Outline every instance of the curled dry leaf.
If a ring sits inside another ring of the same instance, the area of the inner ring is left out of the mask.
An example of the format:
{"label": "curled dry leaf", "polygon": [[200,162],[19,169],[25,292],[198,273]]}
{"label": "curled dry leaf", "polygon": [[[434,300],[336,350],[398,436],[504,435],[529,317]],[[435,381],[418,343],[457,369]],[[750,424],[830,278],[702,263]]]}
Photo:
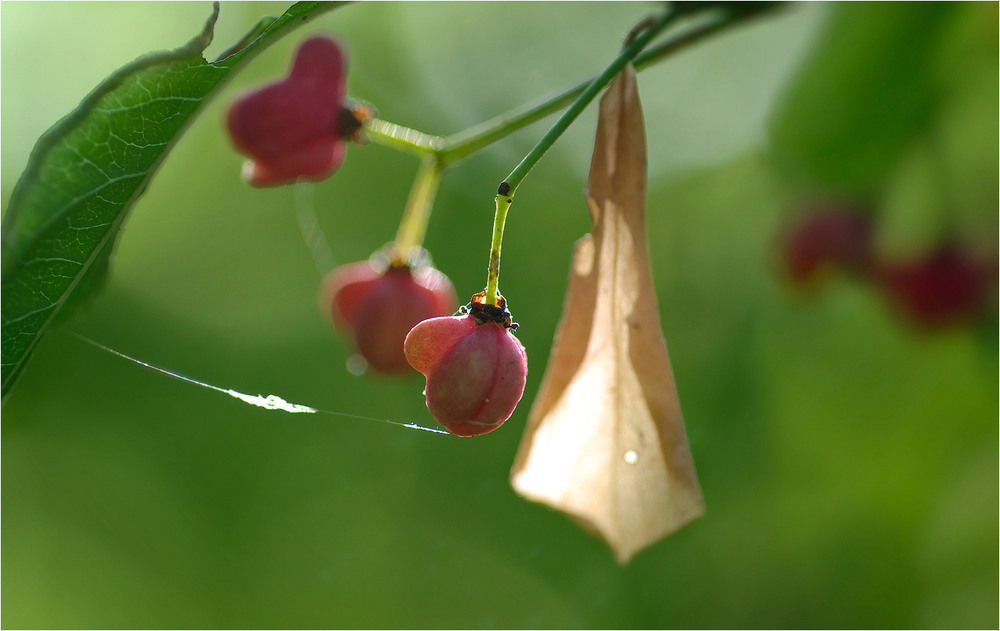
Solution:
{"label": "curled dry leaf", "polygon": [[594,224],[594,232],[577,242],[567,297],[547,370],[532,410],[511,474],[511,484],[521,495],[565,512],[606,541],[623,564],[638,551],[704,513],[702,496],[684,430],[681,412],[661,326],[647,252],[645,229],[646,154],[642,114],[631,67],[618,76],[601,101],[598,126],[588,183],[588,202]]}

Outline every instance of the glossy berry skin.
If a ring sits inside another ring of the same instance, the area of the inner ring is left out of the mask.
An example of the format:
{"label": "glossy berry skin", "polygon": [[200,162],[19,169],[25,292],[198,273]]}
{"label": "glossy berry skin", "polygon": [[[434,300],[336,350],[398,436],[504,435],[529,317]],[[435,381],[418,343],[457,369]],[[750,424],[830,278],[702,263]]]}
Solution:
{"label": "glossy berry skin", "polygon": [[338,330],[354,342],[356,348],[374,370],[388,374],[406,373],[411,370],[403,351],[403,342],[410,329],[422,320],[456,312],[457,298],[452,284],[444,274],[430,267],[411,268],[405,265],[391,266],[380,273],[367,262],[359,262],[337,268],[326,277],[322,293],[324,308],[331,315]]}
{"label": "glossy berry skin", "polygon": [[258,186],[276,185],[294,182],[300,178],[315,181],[322,180],[337,170],[343,160],[346,148],[344,137],[352,133],[344,113],[346,62],[344,53],[335,41],[325,37],[313,37],[299,47],[288,78],[240,96],[230,107],[227,118],[228,129],[236,149],[251,158],[244,169],[244,175],[251,184]]}
{"label": "glossy berry skin", "polygon": [[942,248],[926,257],[912,261],[887,263],[880,269],[878,278],[886,293],[896,308],[918,326],[929,329],[940,328],[956,324],[971,322],[984,313],[991,293],[996,290],[997,261],[978,257],[953,245]]}
{"label": "glossy berry skin", "polygon": [[526,354],[522,345],[503,324],[491,321],[481,322],[472,314],[459,316],[434,318],[420,323],[407,335],[404,347],[409,364],[426,376],[426,404],[433,417],[452,434],[465,437],[488,433],[500,427],[512,414],[524,392],[527,371]]}
{"label": "glossy berry skin", "polygon": [[872,223],[869,214],[844,204],[829,204],[808,209],[795,217],[784,232],[781,245],[784,267],[790,279],[796,283],[807,283],[814,280],[825,267],[834,266],[844,270],[863,274],[869,270],[872,259]]}

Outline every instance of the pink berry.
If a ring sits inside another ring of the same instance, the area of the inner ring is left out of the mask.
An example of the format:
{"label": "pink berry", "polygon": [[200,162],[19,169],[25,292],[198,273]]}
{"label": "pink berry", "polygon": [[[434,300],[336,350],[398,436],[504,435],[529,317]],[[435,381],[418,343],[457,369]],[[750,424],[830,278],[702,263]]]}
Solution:
{"label": "pink berry", "polygon": [[389,374],[409,372],[410,368],[403,351],[403,343],[407,334],[414,325],[428,318],[453,313],[457,307],[457,299],[453,286],[445,275],[429,266],[410,267],[402,264],[391,265],[385,271],[379,272],[366,261],[343,266],[330,273],[324,281],[323,297],[324,305],[341,334],[352,340],[358,351],[376,371]]}
{"label": "pink berry", "polygon": [[869,269],[872,256],[872,223],[869,215],[849,205],[843,204],[826,204],[814,207],[796,216],[783,235],[782,250],[784,265],[791,280],[797,283],[804,283],[814,279],[826,265],[835,265],[848,271],[863,273]]}
{"label": "pink berry", "polygon": [[345,55],[337,43],[327,37],[313,37],[299,47],[288,78],[240,96],[231,106],[227,118],[228,128],[235,148],[252,159],[244,170],[249,183],[258,186],[275,185],[293,182],[300,178],[316,181],[323,179],[337,170],[345,155],[345,138],[356,132],[360,124],[344,105],[346,65]]}
{"label": "pink berry", "polygon": [[900,311],[918,325],[927,328],[938,328],[970,321],[983,314],[991,292],[996,290],[997,261],[982,257],[978,257],[953,245],[947,245],[923,259],[885,264],[880,271],[879,278],[889,298]]}
{"label": "pink berry", "polygon": [[426,377],[426,404],[433,417],[450,432],[459,436],[473,436],[488,433],[500,427],[512,414],[524,392],[527,370],[525,350],[509,329],[509,314],[507,323],[490,318],[477,317],[476,303],[472,302],[473,312],[467,315],[435,318],[420,323],[407,335],[404,347],[409,363]]}

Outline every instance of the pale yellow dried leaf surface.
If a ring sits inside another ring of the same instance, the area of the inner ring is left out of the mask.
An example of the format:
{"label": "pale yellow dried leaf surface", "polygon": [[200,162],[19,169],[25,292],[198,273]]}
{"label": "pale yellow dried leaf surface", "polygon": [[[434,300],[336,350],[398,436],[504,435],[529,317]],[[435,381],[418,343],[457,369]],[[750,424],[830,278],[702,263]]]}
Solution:
{"label": "pale yellow dried leaf surface", "polygon": [[511,475],[512,486],[524,496],[565,512],[606,540],[621,562],[705,512],[685,430],[660,321],[647,253],[645,226],[646,154],[643,121],[633,71],[629,68],[616,78],[601,101],[597,134],[588,183],[588,202],[595,230],[576,244],[568,292],[547,371],[534,404]]}

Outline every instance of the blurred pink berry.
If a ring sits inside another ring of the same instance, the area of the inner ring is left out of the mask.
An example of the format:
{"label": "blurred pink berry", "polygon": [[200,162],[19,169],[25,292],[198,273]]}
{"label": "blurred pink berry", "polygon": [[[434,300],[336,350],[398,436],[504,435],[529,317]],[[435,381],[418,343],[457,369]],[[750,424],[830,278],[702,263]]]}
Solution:
{"label": "blurred pink berry", "polygon": [[389,374],[409,372],[410,368],[403,351],[404,339],[411,328],[423,320],[456,312],[457,298],[452,284],[444,274],[429,266],[410,267],[402,264],[392,265],[380,273],[368,262],[359,262],[340,267],[332,271],[324,281],[322,294],[324,306],[342,335],[351,340],[358,351],[376,371]]}
{"label": "blurred pink berry", "polygon": [[344,139],[357,131],[361,124],[344,104],[346,67],[345,55],[337,43],[327,37],[313,37],[299,47],[288,78],[240,96],[230,107],[227,119],[229,132],[236,149],[251,158],[243,172],[250,184],[262,186],[290,183],[300,178],[315,181],[321,180],[335,172],[343,160],[346,146]]}
{"label": "blurred pink berry", "polygon": [[508,313],[506,324],[495,319],[478,317],[473,303],[473,312],[467,315],[435,318],[420,323],[407,335],[404,347],[409,363],[426,377],[425,399],[428,409],[434,418],[451,433],[466,437],[488,433],[500,427],[512,414],[524,392],[527,369],[525,349],[511,332]]}
{"label": "blurred pink berry", "polygon": [[954,245],[947,245],[924,258],[905,262],[885,263],[879,273],[879,279],[892,303],[906,316],[918,325],[927,328],[938,328],[950,325],[971,322],[983,313],[991,293],[996,291],[997,261],[977,256]]}
{"label": "blurred pink berry", "polygon": [[804,283],[814,279],[826,265],[834,265],[848,271],[863,273],[870,268],[872,256],[872,223],[868,214],[846,204],[827,204],[814,207],[796,216],[784,233],[781,246],[785,269],[793,282]]}

